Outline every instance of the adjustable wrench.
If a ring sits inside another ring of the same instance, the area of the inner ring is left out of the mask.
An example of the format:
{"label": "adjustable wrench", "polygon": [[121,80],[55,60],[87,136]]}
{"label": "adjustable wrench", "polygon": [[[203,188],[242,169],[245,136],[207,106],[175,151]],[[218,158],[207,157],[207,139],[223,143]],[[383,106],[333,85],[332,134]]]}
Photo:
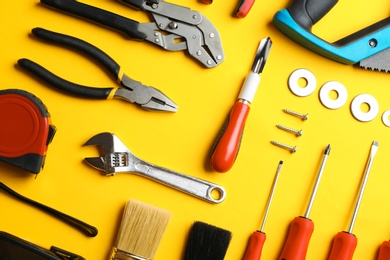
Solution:
{"label": "adjustable wrench", "polygon": [[[151,179],[155,181],[206,201],[217,204],[221,202],[225,199],[226,193],[224,188],[201,179],[186,175],[149,163],[138,158],[123,144],[117,136],[111,133],[105,132],[96,135],[89,139],[83,146],[96,145],[101,147],[104,154],[100,157],[89,158],[85,158],[85,161],[93,167],[106,172],[106,176],[113,176],[121,172],[131,172]],[[217,194],[219,197],[215,198]]]}

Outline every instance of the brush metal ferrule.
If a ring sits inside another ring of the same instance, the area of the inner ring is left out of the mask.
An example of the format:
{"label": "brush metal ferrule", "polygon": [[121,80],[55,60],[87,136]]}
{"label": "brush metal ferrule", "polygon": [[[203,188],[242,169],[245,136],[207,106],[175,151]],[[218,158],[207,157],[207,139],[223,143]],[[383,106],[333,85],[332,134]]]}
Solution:
{"label": "brush metal ferrule", "polygon": [[149,259],[139,256],[135,255],[131,253],[123,251],[115,247],[113,247],[109,260],[151,260],[153,259]]}

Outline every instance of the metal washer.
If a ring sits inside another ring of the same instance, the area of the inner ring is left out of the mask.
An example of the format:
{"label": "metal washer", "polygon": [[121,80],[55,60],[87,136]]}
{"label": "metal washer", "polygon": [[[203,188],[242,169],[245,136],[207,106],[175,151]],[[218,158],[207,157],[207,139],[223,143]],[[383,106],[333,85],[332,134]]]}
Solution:
{"label": "metal washer", "polygon": [[[351,104],[351,111],[354,117],[358,120],[363,122],[367,122],[373,120],[377,115],[379,111],[379,106],[377,100],[372,96],[368,94],[360,94],[354,98]],[[363,103],[368,103],[369,107],[370,108],[368,112],[362,112],[360,108]]]}
{"label": "metal washer", "polygon": [[[313,73],[310,71],[306,69],[301,68],[294,71],[293,71],[288,80],[288,85],[291,92],[298,96],[299,96],[303,97],[308,96],[313,93],[316,87],[317,83],[316,79]],[[307,83],[305,87],[302,87],[298,85],[298,80],[301,78],[305,79]]]}
{"label": "metal washer", "polygon": [[[341,107],[346,103],[348,96],[347,90],[346,89],[342,83],[335,81],[329,81],[322,86],[319,93],[319,97],[322,104],[326,107],[330,109],[337,109]],[[338,97],[335,99],[331,99],[328,94],[332,91],[334,91],[337,93]]]}
{"label": "metal washer", "polygon": [[382,115],[382,120],[383,124],[389,127],[390,127],[390,110],[386,110]]}

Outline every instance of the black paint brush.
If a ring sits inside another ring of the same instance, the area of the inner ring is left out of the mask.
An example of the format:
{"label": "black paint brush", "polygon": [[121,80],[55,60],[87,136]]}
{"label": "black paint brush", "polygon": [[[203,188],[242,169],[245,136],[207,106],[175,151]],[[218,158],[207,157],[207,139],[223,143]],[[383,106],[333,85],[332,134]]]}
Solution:
{"label": "black paint brush", "polygon": [[201,222],[195,222],[191,228],[187,244],[185,253],[184,260],[223,260],[225,256],[227,250],[231,239],[231,232],[208,224]]}

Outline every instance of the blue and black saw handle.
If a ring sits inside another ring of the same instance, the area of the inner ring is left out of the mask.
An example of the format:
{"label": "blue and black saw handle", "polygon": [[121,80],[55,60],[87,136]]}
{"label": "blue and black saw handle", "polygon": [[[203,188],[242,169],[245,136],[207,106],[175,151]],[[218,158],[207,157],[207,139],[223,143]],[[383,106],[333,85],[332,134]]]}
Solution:
{"label": "blue and black saw handle", "polygon": [[336,4],[339,0],[295,0],[290,6],[285,9],[278,11],[273,18],[273,22],[278,29],[296,42],[310,50],[327,58],[346,64],[355,64],[377,54],[381,60],[380,52],[390,48],[390,17],[380,21],[335,42],[330,43],[313,34],[311,30],[313,25],[326,15]]}

